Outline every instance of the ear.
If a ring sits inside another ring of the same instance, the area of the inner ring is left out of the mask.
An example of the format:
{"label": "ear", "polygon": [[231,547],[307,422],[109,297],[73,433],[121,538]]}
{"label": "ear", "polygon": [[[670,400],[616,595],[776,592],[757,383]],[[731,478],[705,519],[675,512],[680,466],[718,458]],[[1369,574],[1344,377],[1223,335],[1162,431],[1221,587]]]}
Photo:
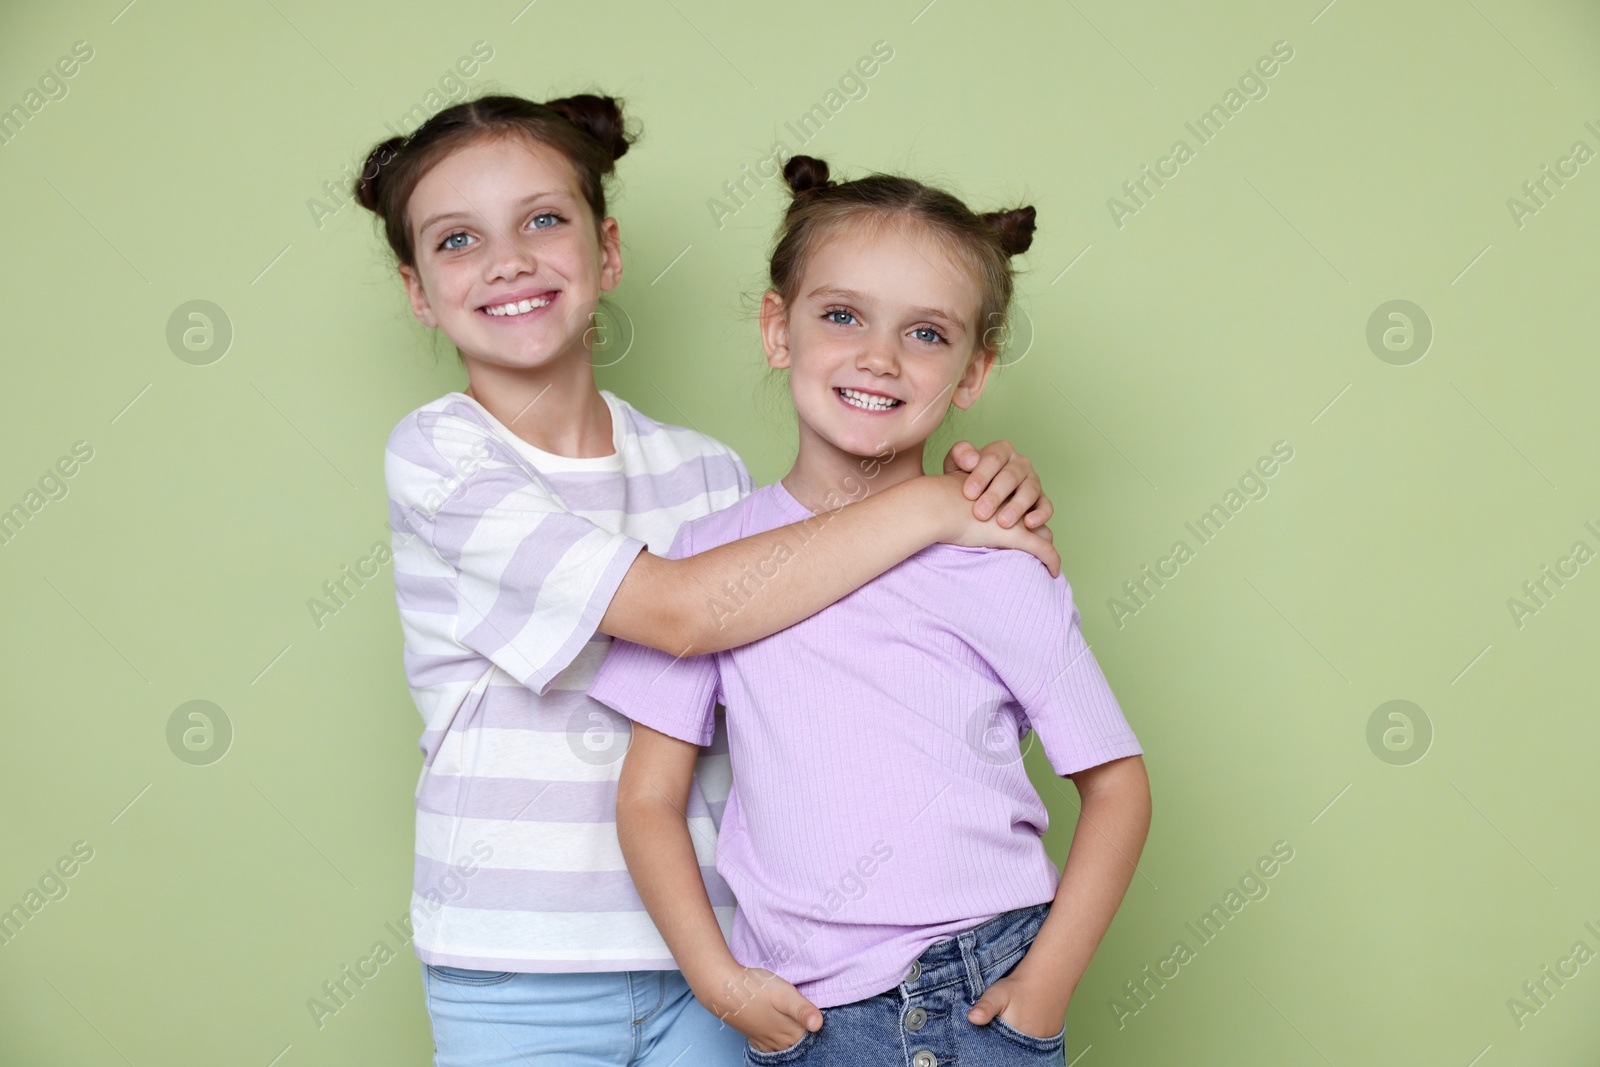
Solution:
{"label": "ear", "polygon": [[974,354],[961,378],[957,381],[951,403],[960,410],[967,410],[978,400],[983,391],[998,354],[997,349],[990,345],[981,345]]}
{"label": "ear", "polygon": [[618,224],[614,217],[607,217],[601,221],[599,230],[601,258],[600,281],[600,290],[609,292],[615,289],[620,282],[623,271],[623,267],[620,249],[620,236]]}
{"label": "ear", "polygon": [[782,298],[776,291],[768,290],[763,296],[760,314],[760,325],[767,362],[775,369],[786,369],[790,367],[789,337],[787,310]]}
{"label": "ear", "polygon": [[410,304],[414,315],[422,325],[431,328],[438,327],[438,320],[432,310],[426,293],[415,268],[401,264],[398,269],[405,284]]}

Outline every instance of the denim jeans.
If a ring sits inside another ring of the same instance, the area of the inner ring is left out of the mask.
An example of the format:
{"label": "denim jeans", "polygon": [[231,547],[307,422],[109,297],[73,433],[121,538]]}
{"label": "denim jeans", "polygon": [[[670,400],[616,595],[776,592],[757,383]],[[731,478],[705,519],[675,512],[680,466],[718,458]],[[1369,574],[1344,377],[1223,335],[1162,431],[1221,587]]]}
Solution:
{"label": "denim jeans", "polygon": [[702,1007],[678,970],[577,973],[495,972],[423,965],[423,981],[434,1038],[436,1067],[738,1067],[747,1041]]}
{"label": "denim jeans", "polygon": [[746,1065],[804,1065],[808,1067],[1004,1067],[1051,1064],[1064,1065],[1064,1029],[1052,1037],[1038,1037],[1020,1032],[997,1017],[980,1027],[965,1017],[987,987],[1011,971],[1027,951],[1051,907],[1047,903],[1011,910],[954,937],[937,940],[914,962],[898,987],[867,999],[822,1009],[823,1027],[803,1035],[793,1047],[773,1052],[761,1052],[745,1042]]}

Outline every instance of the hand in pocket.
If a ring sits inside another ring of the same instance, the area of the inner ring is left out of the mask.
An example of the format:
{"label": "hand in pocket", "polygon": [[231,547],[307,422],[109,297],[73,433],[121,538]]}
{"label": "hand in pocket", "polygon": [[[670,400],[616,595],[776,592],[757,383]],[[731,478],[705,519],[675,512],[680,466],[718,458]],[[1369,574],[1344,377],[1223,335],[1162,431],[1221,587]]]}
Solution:
{"label": "hand in pocket", "polygon": [[710,996],[698,996],[702,1005],[744,1035],[758,1052],[776,1052],[796,1045],[808,1032],[821,1029],[822,1012],[789,983],[765,968],[735,967],[728,971]]}

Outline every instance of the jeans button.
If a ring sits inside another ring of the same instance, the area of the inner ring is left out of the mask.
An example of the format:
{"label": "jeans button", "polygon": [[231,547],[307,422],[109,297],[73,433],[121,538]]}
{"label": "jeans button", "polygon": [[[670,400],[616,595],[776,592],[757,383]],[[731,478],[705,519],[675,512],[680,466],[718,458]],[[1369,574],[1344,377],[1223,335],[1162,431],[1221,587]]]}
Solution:
{"label": "jeans button", "polygon": [[920,976],[922,972],[922,968],[919,960],[913,962],[905,978],[905,982],[915,982]]}
{"label": "jeans button", "polygon": [[926,1010],[920,1006],[911,1008],[907,1014],[905,1022],[907,1029],[914,1032],[922,1029],[926,1022],[927,1016]]}
{"label": "jeans button", "polygon": [[931,1051],[925,1050],[919,1050],[912,1058],[912,1063],[913,1067],[936,1067],[937,1063],[937,1058]]}

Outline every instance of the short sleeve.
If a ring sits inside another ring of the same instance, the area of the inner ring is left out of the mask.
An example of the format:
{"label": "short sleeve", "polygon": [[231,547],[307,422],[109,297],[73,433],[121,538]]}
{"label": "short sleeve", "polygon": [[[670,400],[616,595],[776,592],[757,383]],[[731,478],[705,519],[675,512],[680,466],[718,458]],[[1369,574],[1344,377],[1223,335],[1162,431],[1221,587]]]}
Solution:
{"label": "short sleeve", "polygon": [[[607,655],[588,690],[589,695],[631,719],[667,735],[701,746],[709,745],[713,737],[720,678],[715,654],[676,656],[651,647],[615,638]],[[682,525],[666,558],[678,559],[692,554],[692,523]]]}
{"label": "short sleeve", "polygon": [[728,455],[735,467],[740,499],[749,495],[754,490],[754,483],[743,461],[732,449],[728,449]]}
{"label": "short sleeve", "polygon": [[540,695],[594,635],[611,599],[644,543],[636,538],[608,531],[566,509],[538,475],[490,429],[461,416],[426,411],[404,421],[391,436],[384,463],[393,516],[429,544],[454,575],[454,640],[481,655]]}
{"label": "short sleeve", "polygon": [[1058,775],[1066,776],[1117,758],[1142,754],[1142,749],[1081,630],[1080,615],[1064,577],[1051,580],[1046,596],[1023,598],[1025,615],[1036,616],[1014,630],[1023,637],[1018,648],[1026,662],[1013,667],[1011,680],[1023,684],[1012,691],[1035,731],[1051,765]]}

